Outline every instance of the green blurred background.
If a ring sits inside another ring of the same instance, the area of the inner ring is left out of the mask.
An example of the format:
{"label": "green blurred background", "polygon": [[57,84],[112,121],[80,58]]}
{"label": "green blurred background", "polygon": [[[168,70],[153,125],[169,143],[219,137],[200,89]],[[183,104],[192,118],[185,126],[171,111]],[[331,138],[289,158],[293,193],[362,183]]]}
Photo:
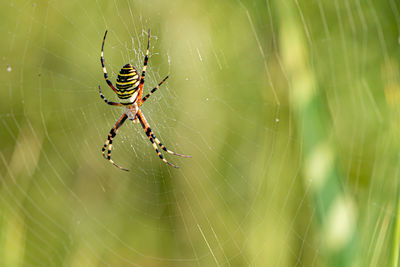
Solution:
{"label": "green blurred background", "polygon": [[[0,266],[398,266],[400,227],[398,222],[399,154],[399,70],[400,4],[393,0],[273,1],[188,1],[3,1],[0,5],[0,83],[0,181]],[[155,133],[170,150],[194,156],[189,160],[167,155],[167,159],[182,168],[174,169],[160,161],[140,126],[127,122],[114,140],[113,160],[132,171],[123,173],[102,158],[100,150],[110,129],[122,113],[123,109],[106,105],[99,97],[97,88],[100,84],[107,99],[117,101],[116,96],[104,81],[99,58],[104,30],[109,30],[105,46],[105,59],[108,72],[113,82],[122,66],[128,62],[142,69],[148,27],[152,30],[150,58],[144,93],[148,92],[169,73],[170,79],[141,107]]]}

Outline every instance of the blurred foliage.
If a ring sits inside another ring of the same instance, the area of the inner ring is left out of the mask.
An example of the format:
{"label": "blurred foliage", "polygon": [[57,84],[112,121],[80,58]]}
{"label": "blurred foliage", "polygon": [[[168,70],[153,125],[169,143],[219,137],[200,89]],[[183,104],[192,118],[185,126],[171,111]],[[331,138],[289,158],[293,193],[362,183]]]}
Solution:
{"label": "blurred foliage", "polygon": [[[0,138],[0,266],[371,266],[398,266],[400,228],[397,217],[399,162],[399,67],[400,5],[394,1],[227,1],[125,1],[3,1],[0,5],[1,60],[0,69]],[[147,28],[152,30],[150,63],[145,85],[145,93],[170,73],[170,79],[143,106],[143,111],[156,134],[169,149],[191,155],[193,159],[182,159],[167,155],[168,159],[182,167],[176,171],[159,160],[139,125],[126,123],[114,141],[113,159],[132,172],[121,172],[102,158],[100,150],[108,132],[124,110],[103,104],[96,89],[100,83],[108,100],[117,100],[104,81],[99,59],[102,36],[109,29],[105,49],[106,66],[112,81],[124,63],[130,62],[140,70],[143,62]]]}

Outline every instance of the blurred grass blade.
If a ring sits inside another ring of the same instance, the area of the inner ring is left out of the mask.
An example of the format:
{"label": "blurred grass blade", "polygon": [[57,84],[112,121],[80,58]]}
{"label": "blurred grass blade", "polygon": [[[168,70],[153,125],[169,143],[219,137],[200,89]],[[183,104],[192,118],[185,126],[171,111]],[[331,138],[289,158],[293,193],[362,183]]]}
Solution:
{"label": "blurred grass blade", "polygon": [[354,252],[357,244],[356,233],[356,213],[352,199],[343,192],[339,185],[339,173],[336,162],[336,155],[334,147],[331,143],[329,135],[329,116],[323,107],[321,94],[308,58],[308,49],[305,37],[308,37],[308,32],[301,22],[300,15],[301,10],[296,7],[294,2],[287,2],[283,4],[276,2],[279,10],[280,22],[280,43],[283,62],[290,79],[290,96],[300,138],[304,146],[303,152],[304,164],[304,170],[303,174],[305,183],[311,186],[311,193],[316,205],[316,212],[319,223],[320,242],[325,262],[332,266],[353,266],[356,260]]}

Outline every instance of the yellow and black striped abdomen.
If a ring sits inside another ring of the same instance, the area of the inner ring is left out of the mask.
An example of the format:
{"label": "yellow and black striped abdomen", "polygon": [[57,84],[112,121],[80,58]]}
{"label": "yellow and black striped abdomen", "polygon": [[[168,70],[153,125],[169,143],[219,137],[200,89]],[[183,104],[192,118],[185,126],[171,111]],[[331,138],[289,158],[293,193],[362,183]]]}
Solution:
{"label": "yellow and black striped abdomen", "polygon": [[120,71],[117,78],[116,83],[117,94],[119,98],[123,99],[127,99],[133,95],[137,90],[139,85],[139,75],[136,69],[130,64],[126,64]]}

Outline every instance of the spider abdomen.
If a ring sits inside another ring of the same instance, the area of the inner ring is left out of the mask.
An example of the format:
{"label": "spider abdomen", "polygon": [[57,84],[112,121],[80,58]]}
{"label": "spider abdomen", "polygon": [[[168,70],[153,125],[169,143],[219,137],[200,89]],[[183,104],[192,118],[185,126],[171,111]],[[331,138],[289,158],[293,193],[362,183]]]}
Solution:
{"label": "spider abdomen", "polygon": [[122,99],[127,99],[131,97],[137,90],[139,85],[139,76],[137,71],[131,64],[127,64],[122,67],[122,68],[119,73],[116,82],[117,96]]}

